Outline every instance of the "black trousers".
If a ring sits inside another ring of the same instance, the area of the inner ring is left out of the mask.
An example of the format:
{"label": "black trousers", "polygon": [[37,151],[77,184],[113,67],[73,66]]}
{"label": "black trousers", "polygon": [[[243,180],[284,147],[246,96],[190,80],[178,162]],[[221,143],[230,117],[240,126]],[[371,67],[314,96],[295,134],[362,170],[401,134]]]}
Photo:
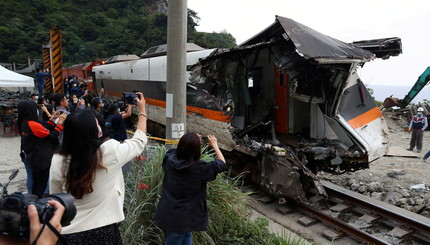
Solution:
{"label": "black trousers", "polygon": [[43,196],[49,180],[49,168],[48,168],[41,171],[35,172],[32,171],[33,182],[32,189],[32,194],[38,195],[40,199]]}
{"label": "black trousers", "polygon": [[422,146],[423,138],[424,131],[420,129],[412,129],[411,136],[410,145],[410,149],[413,150],[416,145],[417,149],[417,150],[421,151],[422,150]]}

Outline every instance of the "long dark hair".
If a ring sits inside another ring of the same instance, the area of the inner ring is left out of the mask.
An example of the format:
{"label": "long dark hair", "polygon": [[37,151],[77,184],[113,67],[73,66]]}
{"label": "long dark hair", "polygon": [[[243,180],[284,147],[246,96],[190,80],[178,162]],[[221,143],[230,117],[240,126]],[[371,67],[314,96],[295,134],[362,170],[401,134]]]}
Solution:
{"label": "long dark hair", "polygon": [[[66,181],[66,188],[68,192],[72,194],[75,198],[80,199],[85,194],[93,192],[92,183],[95,177],[96,168],[104,168],[102,164],[102,153],[99,148],[102,142],[98,139],[98,129],[95,116],[92,111],[88,109],[84,109],[71,114],[67,117],[64,124],[63,141],[58,154],[64,155],[66,164],[64,166],[63,171]],[[67,160],[70,156],[70,161]]]}
{"label": "long dark hair", "polygon": [[175,153],[177,158],[180,159],[187,160],[190,162],[196,162],[200,160],[201,154],[201,145],[200,138],[196,133],[190,132],[192,133],[187,133],[183,135],[180,139]]}

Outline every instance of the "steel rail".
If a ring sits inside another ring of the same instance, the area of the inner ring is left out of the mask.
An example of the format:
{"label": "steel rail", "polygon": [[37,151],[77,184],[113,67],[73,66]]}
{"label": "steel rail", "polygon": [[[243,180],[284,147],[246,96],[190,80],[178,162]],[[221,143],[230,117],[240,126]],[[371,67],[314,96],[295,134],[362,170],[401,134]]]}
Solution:
{"label": "steel rail", "polygon": [[331,184],[322,183],[327,193],[331,197],[337,197],[352,204],[372,212],[372,214],[376,214],[385,218],[396,222],[402,225],[406,225],[407,227],[425,234],[430,235],[430,223],[426,223],[411,217],[409,217],[383,206],[373,202],[364,199],[358,199],[358,198],[348,194],[345,192],[337,189]]}
{"label": "steel rail", "polygon": [[331,216],[302,203],[297,204],[297,208],[305,212],[309,213],[311,217],[315,218],[326,224],[330,225],[337,229],[342,231],[347,234],[369,244],[382,245],[388,245],[393,244],[381,239],[361,230],[354,227],[335,218],[331,217]]}

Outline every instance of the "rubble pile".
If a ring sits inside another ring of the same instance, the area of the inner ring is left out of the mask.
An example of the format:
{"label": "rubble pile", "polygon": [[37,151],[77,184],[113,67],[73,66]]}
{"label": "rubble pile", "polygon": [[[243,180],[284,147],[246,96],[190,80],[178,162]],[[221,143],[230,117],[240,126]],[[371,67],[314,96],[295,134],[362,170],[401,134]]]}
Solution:
{"label": "rubble pile", "polygon": [[[353,173],[347,175],[340,178],[332,178],[331,174],[319,173],[320,178],[328,178],[335,184],[370,197],[374,199],[394,205],[427,217],[430,217],[430,186],[425,183],[418,183],[415,185],[411,185],[407,188],[397,185],[393,186],[392,184],[385,181],[376,176],[372,176],[370,172],[368,177],[359,176]],[[397,178],[405,174],[405,172],[401,170],[393,170],[388,175],[389,178]]]}
{"label": "rubble pile", "polygon": [[29,99],[30,97],[30,92],[16,92],[4,91],[0,89],[0,113],[3,114],[10,114],[14,113],[17,107],[17,104],[22,100]]}
{"label": "rubble pile", "polygon": [[397,111],[383,112],[390,134],[390,145],[395,148],[399,149],[399,154],[382,157],[370,163],[369,168],[353,172],[346,173],[342,175],[335,175],[323,172],[318,172],[318,177],[329,181],[343,187],[370,197],[405,209],[430,218],[430,184],[428,176],[430,176],[430,163],[422,160],[423,156],[430,148],[430,131],[425,131],[423,141],[423,152],[409,155],[402,155],[401,148],[405,150],[409,147],[410,135],[405,129],[408,124],[408,110],[403,111]]}
{"label": "rubble pile", "polygon": [[20,101],[31,98],[30,97],[30,92],[16,92],[4,91],[0,89],[0,122],[2,123],[2,127],[10,127],[14,124],[14,120],[17,116],[17,106]]}

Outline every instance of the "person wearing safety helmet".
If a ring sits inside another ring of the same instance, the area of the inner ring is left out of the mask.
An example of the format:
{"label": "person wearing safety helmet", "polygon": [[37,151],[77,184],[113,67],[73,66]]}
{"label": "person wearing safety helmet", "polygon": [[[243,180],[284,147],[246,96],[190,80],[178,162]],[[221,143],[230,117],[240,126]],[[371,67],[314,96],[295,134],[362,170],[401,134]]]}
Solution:
{"label": "person wearing safety helmet", "polygon": [[423,134],[428,125],[427,118],[423,113],[424,113],[424,108],[420,107],[417,109],[417,113],[413,118],[410,123],[409,128],[409,132],[411,132],[412,133],[410,143],[410,147],[406,150],[412,151],[415,147],[416,145],[417,149],[417,152],[420,153],[422,149]]}

